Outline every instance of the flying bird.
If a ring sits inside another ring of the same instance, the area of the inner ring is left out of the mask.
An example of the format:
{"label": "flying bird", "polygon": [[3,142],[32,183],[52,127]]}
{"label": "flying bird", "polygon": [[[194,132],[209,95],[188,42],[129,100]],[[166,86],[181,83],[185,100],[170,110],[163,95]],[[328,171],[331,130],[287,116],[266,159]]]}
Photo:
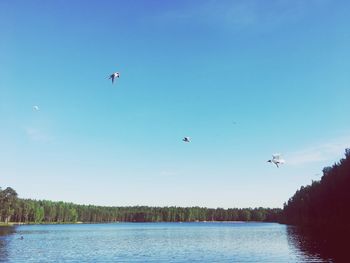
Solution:
{"label": "flying bird", "polygon": [[120,73],[119,72],[115,72],[109,76],[109,79],[112,79],[112,83],[114,83],[114,79],[117,78],[121,77],[120,76]]}
{"label": "flying bird", "polygon": [[190,141],[190,137],[184,137],[183,140],[184,142],[189,143]]}
{"label": "flying bird", "polygon": [[39,106],[35,105],[33,107],[33,111],[39,111]]}
{"label": "flying bird", "polygon": [[279,169],[279,164],[284,164],[285,162],[285,160],[281,158],[281,154],[273,154],[272,157],[273,157],[272,159],[267,161],[267,162],[274,163]]}

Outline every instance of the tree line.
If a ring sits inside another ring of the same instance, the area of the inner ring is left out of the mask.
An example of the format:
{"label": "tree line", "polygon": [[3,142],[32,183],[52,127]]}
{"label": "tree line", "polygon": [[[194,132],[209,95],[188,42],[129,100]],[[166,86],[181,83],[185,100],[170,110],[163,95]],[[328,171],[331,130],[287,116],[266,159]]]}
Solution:
{"label": "tree line", "polygon": [[350,149],[345,149],[345,157],[330,167],[325,167],[323,170],[323,175],[320,181],[313,181],[311,185],[301,187],[284,205],[281,221],[284,223],[305,226],[311,226],[319,228],[326,228],[331,226],[333,230],[337,226],[350,228],[349,217],[350,219]]}
{"label": "tree line", "polygon": [[140,206],[114,207],[87,205],[81,205],[65,202],[57,202],[45,200],[19,199],[15,190],[8,186],[5,190],[0,189],[0,222],[35,223],[62,223],[81,222],[88,223],[111,222],[182,222],[205,221],[255,221],[278,222],[296,225],[320,227],[335,226],[350,226],[348,222],[350,215],[350,149],[345,149],[345,157],[331,167],[323,168],[323,175],[320,181],[313,181],[311,185],[301,187],[284,205],[284,209],[256,208],[233,208],[229,209],[217,208],[216,209],[199,207],[156,207]]}
{"label": "tree line", "polygon": [[199,207],[156,207],[140,206],[114,207],[87,205],[81,205],[65,202],[57,202],[45,200],[35,200],[18,198],[16,191],[8,186],[5,190],[0,190],[0,221],[5,223],[9,222],[26,223],[70,223],[74,222],[93,223],[122,222],[183,222],[206,221],[276,221],[282,209],[256,208],[245,208],[241,209],[237,208],[228,209],[218,208],[214,209]]}

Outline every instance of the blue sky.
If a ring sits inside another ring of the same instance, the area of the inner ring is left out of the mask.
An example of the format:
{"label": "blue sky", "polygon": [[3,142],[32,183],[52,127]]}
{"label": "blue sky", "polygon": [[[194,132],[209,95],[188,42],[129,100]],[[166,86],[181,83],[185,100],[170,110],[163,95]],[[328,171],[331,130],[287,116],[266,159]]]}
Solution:
{"label": "blue sky", "polygon": [[[343,156],[344,149],[350,146],[349,97],[350,69],[350,3],[343,1],[313,0],[305,1],[93,1],[0,1],[0,185],[14,187],[22,198],[61,200],[85,204],[110,205],[131,205],[233,207],[253,207],[257,206],[280,207],[301,186],[321,178],[321,168],[332,164]],[[287,163],[279,169],[266,162],[276,152],[282,153]],[[108,79],[108,75],[117,70],[122,75],[113,86]],[[193,141],[188,145],[181,141],[184,136],[190,136]],[[33,105],[39,105],[40,111],[33,111]]]}

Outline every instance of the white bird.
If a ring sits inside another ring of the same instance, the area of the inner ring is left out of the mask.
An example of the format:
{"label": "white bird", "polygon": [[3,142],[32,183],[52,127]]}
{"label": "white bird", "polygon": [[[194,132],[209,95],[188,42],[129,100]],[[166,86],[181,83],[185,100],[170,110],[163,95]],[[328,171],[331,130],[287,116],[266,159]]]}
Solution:
{"label": "white bird", "polygon": [[39,106],[35,105],[33,107],[33,111],[39,111]]}
{"label": "white bird", "polygon": [[189,143],[190,141],[190,137],[184,137],[183,140],[184,142]]}
{"label": "white bird", "polygon": [[114,83],[114,79],[117,78],[121,77],[120,76],[120,73],[119,72],[115,72],[109,76],[109,79],[112,79],[112,83]]}
{"label": "white bird", "polygon": [[273,154],[272,157],[273,157],[272,160],[268,160],[267,162],[269,162],[274,163],[279,169],[279,164],[284,164],[285,162],[285,160],[281,158],[281,154]]}

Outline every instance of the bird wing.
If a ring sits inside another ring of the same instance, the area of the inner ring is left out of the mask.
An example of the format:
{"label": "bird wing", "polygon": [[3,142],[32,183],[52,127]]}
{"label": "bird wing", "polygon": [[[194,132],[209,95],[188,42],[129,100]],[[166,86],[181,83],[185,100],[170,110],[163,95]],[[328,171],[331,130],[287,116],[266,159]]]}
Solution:
{"label": "bird wing", "polygon": [[282,154],[277,153],[272,155],[273,159],[277,160],[280,159],[281,155]]}

